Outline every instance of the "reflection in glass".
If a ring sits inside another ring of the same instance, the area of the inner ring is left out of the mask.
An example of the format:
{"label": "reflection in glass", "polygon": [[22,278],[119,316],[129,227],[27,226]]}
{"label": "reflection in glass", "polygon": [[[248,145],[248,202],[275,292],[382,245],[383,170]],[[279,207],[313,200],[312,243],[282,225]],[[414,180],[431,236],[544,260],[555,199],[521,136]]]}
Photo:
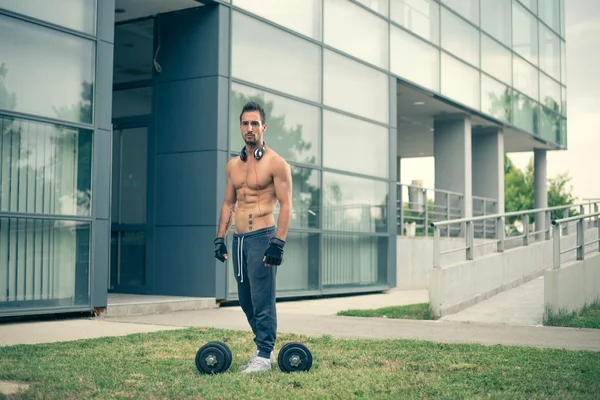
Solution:
{"label": "reflection in glass", "polygon": [[320,110],[316,107],[312,106],[235,83],[232,83],[232,90],[230,96],[230,135],[231,151],[238,153],[244,145],[240,130],[240,114],[243,107],[248,101],[255,101],[262,105],[265,110],[267,127],[264,138],[265,142],[287,161],[314,164],[320,164]]}
{"label": "reflection in glass", "polygon": [[[237,12],[232,13],[232,55],[231,68],[233,77],[251,82],[296,96],[314,101],[320,101],[320,81],[321,51],[320,47],[310,42]],[[262,40],[257,48],[257,38],[268,38],[268,40]]]}
{"label": "reflection in glass", "polygon": [[87,216],[91,215],[91,188],[92,146],[93,140],[91,131],[74,129],[60,126],[5,117],[0,117],[0,185],[0,211]]}
{"label": "reflection in glass", "polygon": [[[277,294],[287,294],[295,292],[311,291],[315,291],[319,289],[319,261],[320,245],[319,234],[292,232],[287,235],[283,262],[277,271]],[[233,264],[232,257],[227,261],[228,275],[228,291],[230,295],[236,296],[238,291]],[[233,248],[232,243],[233,234],[228,234],[226,238],[228,248]]]}
{"label": "reflection in glass", "polygon": [[54,0],[50,1],[46,0],[0,0],[0,7],[11,11],[55,24],[61,26],[92,35],[96,35],[96,0]]}
{"label": "reflection in glass", "polygon": [[528,60],[535,65],[538,65],[538,22],[529,12],[516,2],[513,2],[513,50]]}
{"label": "reflection in glass", "polygon": [[561,66],[560,51],[560,40],[558,36],[542,24],[540,24],[540,37],[539,35],[540,45],[539,64],[541,69],[558,81],[560,80],[561,75],[560,70]]}
{"label": "reflection in glass", "polygon": [[21,308],[47,306],[67,306],[86,305],[90,304],[88,284],[89,277],[90,229],[90,222],[43,220],[28,218],[0,218],[0,314],[12,308]]}
{"label": "reflection in glass", "polygon": [[475,25],[479,25],[479,0],[442,0],[443,4],[452,9],[467,19]]}
{"label": "reflection in glass", "polygon": [[566,50],[565,41],[561,40],[560,44],[561,48],[561,83],[564,85],[568,84],[567,83],[567,79],[566,58]]}
{"label": "reflection in glass", "polygon": [[539,2],[539,7],[538,14],[540,19],[553,29],[556,33],[560,33],[560,7],[559,0],[543,0]]}
{"label": "reflection in glass", "polygon": [[111,257],[110,290],[122,286],[135,287],[144,286],[146,282],[146,235],[144,231],[123,231],[119,232],[113,231],[111,238]]}
{"label": "reflection in glass", "polygon": [[323,288],[335,288],[365,286],[369,286],[386,283],[388,270],[388,237],[383,237],[324,234],[322,255],[323,263]]}
{"label": "reflection in glass", "polygon": [[[536,15],[537,15],[538,9],[538,0],[518,0],[523,4]],[[542,2],[548,0],[541,0]]]}
{"label": "reflection in glass", "polygon": [[432,46],[402,30],[392,25],[390,34],[391,48],[391,65],[390,69],[392,73],[397,75],[404,79],[411,81],[438,93],[440,89],[439,79],[440,51]]}
{"label": "reflection in glass", "polygon": [[[8,40],[0,40],[0,89],[0,98],[0,106],[9,110],[79,123],[92,123],[92,114],[95,50],[95,45],[93,41],[0,15],[0,38],[12,38]],[[43,68],[39,61],[43,59]]]}
{"label": "reflection in glass", "polygon": [[323,172],[323,229],[338,231],[377,233],[387,231],[388,183],[384,182],[327,172]]}
{"label": "reflection in glass", "polygon": [[538,89],[539,91],[538,79],[539,71],[530,64],[516,56],[513,59],[513,87],[530,97],[537,100],[539,96]]}
{"label": "reflection in glass", "polygon": [[[313,169],[291,166],[292,184],[293,197],[292,198],[292,220],[290,224],[290,228],[319,228],[320,216],[320,172]],[[280,208],[278,203],[274,212],[275,221],[278,220]]]}
{"label": "reflection in glass", "polygon": [[140,88],[115,91],[113,91],[112,118],[116,118],[148,115],[152,113],[152,103],[153,87],[144,87]]}
{"label": "reflection in glass", "polygon": [[360,3],[363,4],[368,7],[382,15],[387,16],[388,14],[388,0],[356,0]]}
{"label": "reflection in glass", "polygon": [[512,85],[512,52],[484,34],[482,34],[481,50],[482,54],[481,66],[482,70],[509,85]]}
{"label": "reflection in glass", "polygon": [[147,186],[147,145],[148,133],[146,127],[117,130],[113,130],[113,153],[112,158],[113,162],[112,175],[112,202],[111,219],[113,223],[128,224],[144,224],[146,220]]}
{"label": "reflection in glass", "polygon": [[481,110],[486,113],[502,121],[507,122],[511,121],[512,108],[511,99],[511,89],[505,85],[487,76],[482,74],[481,80],[482,90],[482,99],[481,97],[482,106]]}
{"label": "reflection in glass", "polygon": [[551,110],[557,113],[561,113],[561,88],[560,84],[547,76],[543,73],[540,73],[540,103]]}
{"label": "reflection in glass", "polygon": [[541,107],[540,122],[540,136],[544,139],[553,143],[560,143],[560,125],[561,117],[545,107]]}
{"label": "reflection in glass", "polygon": [[233,5],[244,9],[252,13],[260,16],[299,33],[317,40],[321,40],[321,0],[263,0],[259,1],[253,0],[233,0]]}
{"label": "reflection in glass", "polygon": [[446,96],[463,104],[475,109],[480,109],[480,96],[479,71],[457,60],[453,57],[442,52],[441,63],[441,70],[442,74],[441,81],[441,93]]}
{"label": "reflection in glass", "polygon": [[443,7],[441,15],[442,22],[441,37],[441,43],[442,47],[463,60],[475,66],[479,66],[479,31],[475,28]]}
{"label": "reflection in glass", "polygon": [[[385,127],[326,110],[323,116],[324,136],[323,140],[324,152],[323,166],[325,167],[385,178],[389,177],[389,169],[388,152],[384,150],[389,147],[389,129]],[[352,158],[348,155],[360,155]]]}
{"label": "reflection in glass", "polygon": [[486,32],[510,48],[511,45],[511,28],[512,4],[511,0],[481,0],[481,28]]}
{"label": "reflection in glass", "polygon": [[389,82],[388,75],[328,50],[324,50],[324,104],[374,120],[385,123],[389,123]]}
{"label": "reflection in glass", "polygon": [[565,38],[565,0],[560,0],[560,33],[561,37]]}
{"label": "reflection in glass", "polygon": [[535,102],[524,95],[515,91],[514,90],[513,101],[513,124],[517,127],[534,134],[538,134],[538,123],[539,105]]}
{"label": "reflection in glass", "polygon": [[153,73],[154,41],[154,19],[148,19],[124,24],[119,24],[115,26],[115,32],[113,78],[113,83],[120,83],[147,80],[152,79]]}
{"label": "reflection in glass", "polygon": [[350,3],[346,0],[325,0],[324,7],[324,43],[336,48],[355,57],[384,69],[388,69],[388,25],[386,21],[356,5]]}
{"label": "reflection in glass", "polygon": [[567,114],[567,95],[566,88],[565,86],[561,86],[561,100],[562,98],[561,107],[561,112],[563,116],[566,116]]}
{"label": "reflection in glass", "polygon": [[392,0],[391,7],[391,20],[399,24],[414,33],[435,44],[439,44],[439,11],[440,7],[438,3],[433,0]]}
{"label": "reflection in glass", "polygon": [[562,146],[567,147],[568,143],[567,142],[567,124],[566,119],[562,118],[560,122],[560,140],[559,144]]}

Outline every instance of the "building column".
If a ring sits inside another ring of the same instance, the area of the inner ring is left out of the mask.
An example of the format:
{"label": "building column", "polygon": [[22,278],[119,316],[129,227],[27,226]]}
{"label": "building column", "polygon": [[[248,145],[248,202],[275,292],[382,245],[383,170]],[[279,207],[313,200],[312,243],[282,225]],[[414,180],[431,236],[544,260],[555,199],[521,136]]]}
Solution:
{"label": "building column", "polygon": [[473,130],[472,143],[472,163],[473,195],[483,197],[496,199],[496,208],[486,210],[486,214],[504,213],[505,206],[504,195],[504,137],[501,128],[482,128]]}
{"label": "building column", "polygon": [[[534,149],[534,209],[542,208],[546,208],[548,205],[547,178],[547,171],[546,150],[540,149]],[[540,232],[547,228],[545,225],[546,221],[544,212],[535,213],[535,231]],[[545,236],[543,232],[536,234],[537,239],[541,239]]]}
{"label": "building column", "polygon": [[[435,174],[435,188],[461,193],[464,201],[460,205],[462,218],[472,217],[472,152],[471,121],[467,115],[456,115],[451,117],[437,118],[434,122],[434,152]],[[445,194],[436,192],[435,199],[435,205],[440,206],[439,211],[447,207],[447,198]],[[456,200],[451,206],[456,207]]]}

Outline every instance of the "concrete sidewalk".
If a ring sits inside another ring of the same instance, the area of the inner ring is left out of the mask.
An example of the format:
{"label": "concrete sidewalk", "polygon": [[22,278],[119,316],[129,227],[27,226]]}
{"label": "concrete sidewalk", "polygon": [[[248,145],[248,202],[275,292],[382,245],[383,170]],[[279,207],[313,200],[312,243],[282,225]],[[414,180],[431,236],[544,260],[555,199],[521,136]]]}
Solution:
{"label": "concrete sidewalk", "polygon": [[[376,308],[385,306],[426,302],[427,291],[404,292],[392,290],[386,293],[299,301],[278,302],[278,331],[282,333],[292,333],[318,336],[329,335],[338,338],[384,339],[414,339],[450,343],[477,343],[487,345],[497,344],[578,350],[600,351],[600,330],[517,325],[501,323],[469,322],[443,320],[433,321],[399,320],[378,318],[339,317],[334,314],[340,310],[352,308]],[[6,324],[0,327],[0,346],[72,340],[190,327],[210,327],[250,331],[245,316],[239,307],[225,307],[218,309],[209,309],[193,311],[182,311],[148,315],[80,319],[60,321]],[[535,284],[525,290],[535,294]],[[512,309],[508,307],[505,312],[511,313]],[[510,298],[519,299],[519,295]]]}

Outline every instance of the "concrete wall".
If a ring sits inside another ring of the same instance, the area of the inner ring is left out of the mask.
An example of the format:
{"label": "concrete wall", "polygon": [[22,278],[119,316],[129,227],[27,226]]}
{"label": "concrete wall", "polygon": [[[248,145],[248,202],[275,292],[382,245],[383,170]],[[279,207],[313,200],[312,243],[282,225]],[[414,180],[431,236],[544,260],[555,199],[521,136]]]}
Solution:
{"label": "concrete wall", "polygon": [[600,253],[591,253],[586,255],[587,259],[580,261],[573,261],[563,264],[560,269],[547,269],[544,273],[544,302],[546,307],[544,315],[544,321],[548,317],[547,313],[549,309],[554,315],[564,311],[568,313],[581,310],[584,306],[600,299]]}
{"label": "concrete wall", "polygon": [[[412,290],[427,289],[429,286],[429,277],[433,267],[433,237],[414,237],[398,236],[396,240],[397,244],[396,267],[396,287],[403,290]],[[450,265],[465,261],[465,250],[455,252],[446,254],[441,256],[441,261],[443,265]],[[464,238],[441,238],[441,252],[454,248],[464,247],[466,244]],[[492,243],[480,246],[475,249],[474,257],[481,257],[496,250],[496,245]],[[482,240],[476,239],[475,244],[482,243]]]}
{"label": "concrete wall", "polygon": [[[553,241],[549,240],[524,247],[517,248],[500,253],[492,254],[470,261],[432,270],[430,276],[429,295],[432,308],[436,317],[440,317],[457,312],[480,302],[501,292],[518,286],[544,274],[544,270],[552,266],[552,259]],[[574,247],[576,243],[576,235],[562,237],[561,242],[562,249],[566,249]],[[595,239],[597,235],[597,229],[591,229],[586,232],[586,242]],[[575,252],[570,252],[562,256],[563,261],[575,259]]]}

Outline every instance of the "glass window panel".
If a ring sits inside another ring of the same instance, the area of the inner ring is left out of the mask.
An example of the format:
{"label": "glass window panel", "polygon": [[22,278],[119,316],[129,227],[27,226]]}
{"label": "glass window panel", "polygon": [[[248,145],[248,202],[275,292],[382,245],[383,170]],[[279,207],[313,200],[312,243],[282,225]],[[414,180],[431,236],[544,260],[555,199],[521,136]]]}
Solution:
{"label": "glass window panel", "polygon": [[560,136],[561,130],[560,125],[561,121],[561,117],[550,110],[546,109],[545,107],[541,107],[540,122],[540,136],[544,139],[550,142],[555,143],[560,143]]}
{"label": "glass window panel", "polygon": [[566,86],[567,80],[566,57],[566,48],[565,41],[560,40],[562,41],[560,42],[561,48],[561,83]]}
{"label": "glass window panel", "polygon": [[387,16],[388,14],[388,0],[356,0],[360,3],[363,4],[368,7],[382,15]]}
{"label": "glass window panel", "polygon": [[440,7],[438,3],[433,0],[393,0],[391,4],[391,19],[414,33],[435,44],[439,44],[439,11]]}
{"label": "glass window panel", "polygon": [[511,47],[511,30],[512,4],[511,0],[481,0],[481,28],[489,34],[507,46]]}
{"label": "glass window panel", "polygon": [[565,22],[565,0],[560,0],[560,31],[561,37],[565,38],[565,27],[566,29]]}
{"label": "glass window panel", "polygon": [[543,73],[540,73],[540,103],[551,110],[557,113],[560,113],[561,103],[561,88],[560,84],[547,76]]}
{"label": "glass window panel", "polygon": [[113,92],[112,119],[116,118],[136,116],[147,115],[151,114],[152,110],[152,105],[153,87],[143,87],[134,89],[122,90]]}
{"label": "glass window panel", "polygon": [[479,0],[442,0],[443,4],[452,9],[476,25],[479,25]]}
{"label": "glass window panel", "polygon": [[324,49],[324,104],[384,123],[389,123],[389,80],[387,75],[348,58]]}
{"label": "glass window panel", "polygon": [[[296,292],[314,291],[319,290],[319,271],[320,235],[311,233],[289,232],[287,236],[283,263],[277,273],[277,294],[288,294]],[[237,284],[235,278],[236,272],[233,267],[233,256],[227,261],[228,267],[228,283],[229,295],[234,297],[237,296]],[[233,248],[232,241],[233,234],[229,234],[226,238],[228,242],[228,248]]]}
{"label": "glass window panel", "polygon": [[148,19],[125,24],[119,24],[115,26],[114,37],[114,50],[113,83],[120,83],[152,79],[153,75],[154,39],[154,19]]}
{"label": "glass window panel", "polygon": [[118,167],[113,166],[113,204],[118,206],[112,209],[112,222],[124,224],[144,224],[146,220],[147,176],[147,127],[140,127],[128,129],[117,130],[113,131],[113,157]]}
{"label": "glass window panel", "polygon": [[324,288],[333,288],[369,286],[387,284],[388,260],[388,237],[359,236],[336,234],[324,234],[322,255],[323,265],[323,275],[322,279]]}
{"label": "glass window panel", "polygon": [[562,146],[566,148],[568,144],[567,141],[567,123],[565,118],[561,119],[560,128],[560,140],[559,144]]}
{"label": "glass window panel", "polygon": [[561,97],[562,101],[561,112],[563,116],[566,116],[567,114],[567,93],[566,88],[567,87],[563,86],[561,88]]}
{"label": "glass window panel", "polygon": [[51,306],[65,307],[90,304],[88,285],[89,278],[90,230],[90,222],[55,220],[38,220],[30,218],[0,218],[0,291],[0,313],[15,308],[22,310],[46,305]]}
{"label": "glass window panel", "polygon": [[0,7],[8,10],[61,26],[93,35],[96,33],[96,0],[54,0],[50,1],[46,0],[0,0]]}
{"label": "glass window panel", "polygon": [[515,2],[513,4],[513,50],[521,55],[532,63],[536,65],[538,64],[538,23],[534,16],[532,15],[520,5]]}
{"label": "glass window panel", "polygon": [[560,33],[560,7],[559,0],[544,0],[539,2],[539,8],[538,12],[539,18],[552,28],[555,32]]}
{"label": "glass window panel", "polygon": [[[537,14],[538,0],[518,0],[524,5],[535,14]],[[548,0],[541,0],[542,2]]]}
{"label": "glass window panel", "polygon": [[382,232],[387,232],[387,215],[388,183],[379,181],[327,172],[323,172],[323,229],[338,231],[375,233]]}
{"label": "glass window panel", "polygon": [[560,80],[561,76],[560,69],[561,69],[560,48],[560,40],[558,36],[542,24],[540,24],[540,45],[539,64],[541,69],[557,80]]}
{"label": "glass window panel", "polygon": [[482,111],[502,121],[510,122],[512,110],[511,97],[512,99],[511,89],[507,86],[487,76],[482,74],[481,81],[482,88],[481,109]]}
{"label": "glass window panel", "polygon": [[[0,100],[0,104],[9,110],[74,122],[92,123],[92,113],[95,49],[95,42],[57,31],[0,15],[0,36],[11,40],[0,40],[0,86],[4,86],[4,100]],[[44,64],[42,69],[40,62]]]}
{"label": "glass window panel", "polygon": [[253,0],[234,0],[233,5],[244,9],[252,13],[274,22],[287,28],[317,40],[321,39],[321,0],[288,0],[284,1],[278,0],[263,0],[259,1]]}
{"label": "glass window panel", "polygon": [[441,62],[441,69],[442,73],[441,80],[441,93],[450,98],[470,107],[478,110],[480,107],[480,89],[479,78],[480,72],[473,68],[465,64],[446,54],[442,53]]}
{"label": "glass window panel", "polygon": [[0,117],[0,170],[1,178],[0,211],[87,216],[91,215],[91,181],[92,147],[93,140],[91,131],[68,128],[53,124],[47,124],[4,117]]}
{"label": "glass window panel", "polygon": [[513,122],[515,126],[533,134],[538,134],[538,123],[539,105],[535,102],[519,92],[514,92],[513,103]]}
{"label": "glass window panel", "polygon": [[120,245],[118,249],[118,260],[119,264],[116,270],[116,286],[140,287],[146,285],[146,235],[144,231],[127,231],[118,233]]}
{"label": "glass window panel", "polygon": [[329,45],[358,58],[384,69],[388,69],[388,23],[384,20],[358,6],[353,4],[346,0],[325,0],[324,9],[324,42]]}
{"label": "glass window panel", "polygon": [[[267,87],[314,101],[320,101],[320,88],[321,50],[319,46],[288,33],[237,12],[233,12],[232,53],[232,76]],[[257,38],[270,38],[262,41],[257,48]]]}
{"label": "glass window panel", "polygon": [[[323,140],[324,152],[324,158],[323,163],[324,167],[387,178],[389,174],[389,158],[386,150],[389,146],[389,129],[385,127],[329,111],[324,111],[324,136]],[[349,155],[359,155],[356,157],[349,157]]]}
{"label": "glass window panel", "polygon": [[538,77],[539,73],[537,69],[530,64],[520,58],[515,56],[513,59],[513,82],[514,88],[522,92],[533,99],[538,100]]}
{"label": "glass window panel", "polygon": [[482,34],[482,41],[481,45],[482,57],[482,70],[504,82],[509,85],[512,85],[512,52],[484,34]]}
{"label": "glass window panel", "polygon": [[264,137],[265,142],[287,161],[311,164],[320,164],[320,133],[321,129],[319,108],[295,101],[279,96],[235,83],[232,83],[232,90],[230,96],[230,135],[231,151],[238,153],[244,145],[240,129],[240,114],[243,107],[248,101],[255,101],[262,105],[265,110],[267,127]]}
{"label": "glass window panel", "polygon": [[[319,228],[320,214],[320,171],[312,169],[294,166],[291,166],[293,198],[292,199],[292,220],[290,224],[290,228]],[[274,212],[274,217],[277,222],[280,210],[278,203]]]}
{"label": "glass window panel", "polygon": [[439,93],[440,54],[439,50],[408,33],[392,25],[391,30],[391,72],[403,78],[418,84]]}
{"label": "glass window panel", "polygon": [[479,33],[477,29],[467,23],[448,10],[442,8],[442,23],[441,46],[463,60],[475,66],[479,66]]}

